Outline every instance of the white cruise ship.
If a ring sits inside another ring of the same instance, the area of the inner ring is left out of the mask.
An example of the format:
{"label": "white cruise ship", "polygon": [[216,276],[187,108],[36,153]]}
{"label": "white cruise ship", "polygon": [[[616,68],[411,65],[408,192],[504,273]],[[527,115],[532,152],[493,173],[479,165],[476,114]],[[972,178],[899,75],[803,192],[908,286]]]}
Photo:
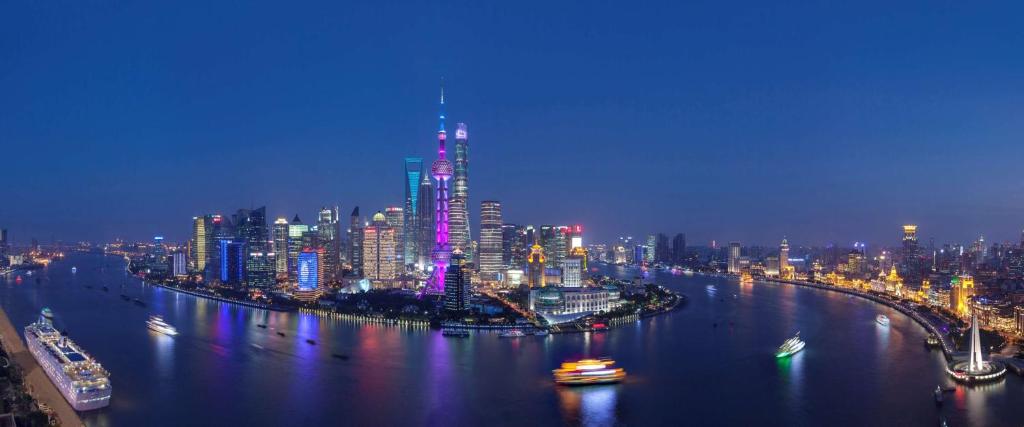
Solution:
{"label": "white cruise ship", "polygon": [[100,364],[82,350],[79,346],[56,330],[52,324],[52,313],[48,308],[44,308],[39,319],[25,328],[25,337],[29,350],[57,388],[76,411],[87,411],[108,406],[112,391],[108,372],[104,370]]}

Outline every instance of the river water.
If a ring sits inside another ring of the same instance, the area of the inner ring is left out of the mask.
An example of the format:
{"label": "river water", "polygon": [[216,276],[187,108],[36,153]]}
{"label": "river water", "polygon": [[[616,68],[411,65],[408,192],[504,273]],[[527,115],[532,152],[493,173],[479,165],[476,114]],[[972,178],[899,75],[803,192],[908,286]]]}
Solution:
{"label": "river water", "polygon": [[[936,425],[943,416],[952,425],[1020,425],[1024,417],[1024,381],[1012,373],[1003,381],[983,387],[959,387],[946,394],[946,405],[937,409],[931,395],[936,386],[953,387],[943,372],[943,357],[923,346],[926,331],[907,317],[885,306],[831,292],[773,284],[742,285],[730,278],[658,274],[651,279],[689,296],[689,302],[680,310],[605,332],[510,339],[482,332],[467,339],[443,338],[439,331],[357,323],[297,313],[280,313],[206,300],[146,285],[124,274],[122,259],[74,253],[16,284],[14,275],[1,280],[0,303],[18,328],[31,322],[43,306],[53,309],[57,324],[110,371],[115,394],[108,408],[83,415],[89,426],[353,425],[682,425]],[[619,385],[567,388],[553,386],[549,372],[565,360],[585,356],[610,356],[629,372],[628,380]],[[808,348],[789,359],[779,360],[772,355],[778,344],[799,331]],[[160,314],[180,331],[175,338],[150,332],[144,324],[150,314]],[[629,279],[638,272],[632,269],[606,266],[606,273]],[[119,297],[120,289],[148,303],[142,308]],[[874,323],[879,312],[891,318],[889,328]],[[349,355],[346,361],[331,356],[335,353]]]}

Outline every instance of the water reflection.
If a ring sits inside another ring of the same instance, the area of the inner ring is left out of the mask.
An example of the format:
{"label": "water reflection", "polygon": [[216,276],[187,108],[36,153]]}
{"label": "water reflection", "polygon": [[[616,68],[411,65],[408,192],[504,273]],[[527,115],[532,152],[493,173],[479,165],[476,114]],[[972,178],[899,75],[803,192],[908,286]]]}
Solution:
{"label": "water reflection", "polygon": [[604,426],[617,424],[617,399],[620,385],[598,385],[599,386],[576,387],[558,387],[558,395],[564,424],[590,426]]}

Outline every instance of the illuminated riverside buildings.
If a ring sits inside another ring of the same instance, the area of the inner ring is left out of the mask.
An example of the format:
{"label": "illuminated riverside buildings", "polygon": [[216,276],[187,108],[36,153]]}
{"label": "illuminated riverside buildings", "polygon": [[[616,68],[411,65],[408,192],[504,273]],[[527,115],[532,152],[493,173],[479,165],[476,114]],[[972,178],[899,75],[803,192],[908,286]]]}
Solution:
{"label": "illuminated riverside buildings", "polygon": [[646,239],[645,250],[645,256],[644,260],[649,264],[653,264],[655,261],[656,235],[648,235]]}
{"label": "illuminated riverside buildings", "polygon": [[728,265],[727,272],[731,274],[739,274],[740,272],[739,262],[741,254],[741,244],[738,242],[730,242],[728,250]]}
{"label": "illuminated riverside buildings", "polygon": [[191,257],[190,263],[191,267],[194,271],[204,271],[208,260],[207,251],[209,247],[207,241],[208,237],[207,232],[207,224],[209,221],[209,216],[193,217],[193,225],[190,251]]}
{"label": "illuminated riverside buildings", "polygon": [[224,239],[219,241],[219,255],[217,265],[219,272],[218,276],[220,285],[237,289],[241,289],[244,284],[245,278],[245,261],[246,257],[245,248],[245,243],[240,241]]}
{"label": "illuminated riverside buildings", "polygon": [[533,288],[538,287],[542,287],[546,286],[545,269],[546,260],[543,247],[535,243],[531,248],[530,252],[527,258],[527,279],[529,287]]}
{"label": "illuminated riverside buildings", "polygon": [[420,191],[420,183],[423,176],[423,159],[418,157],[406,157],[404,163],[405,172],[404,177],[405,196],[402,240],[403,261],[408,266],[414,265],[418,261],[420,226],[418,211]]}
{"label": "illuminated riverside buildings", "polygon": [[952,277],[949,298],[949,310],[956,315],[962,318],[966,318],[970,312],[970,305],[975,293],[975,287],[974,278],[969,275],[961,275]]}
{"label": "illuminated riverside buildings", "polygon": [[488,282],[495,282],[499,280],[501,271],[504,267],[503,258],[503,237],[501,203],[497,201],[481,201],[480,246],[478,261],[481,279]]}
{"label": "illuminated riverside buildings", "polygon": [[323,267],[320,261],[326,252],[322,249],[305,248],[297,255],[297,279],[295,288],[293,293],[298,300],[308,302],[315,300],[322,294],[324,286],[323,281]]}
{"label": "illuminated riverside buildings", "polygon": [[309,230],[309,226],[302,223],[297,213],[288,225],[287,253],[288,263],[288,279],[292,281],[296,280],[298,272],[298,258],[299,254],[304,248],[303,240],[304,236]]}
{"label": "illuminated riverside buildings", "polygon": [[348,232],[349,237],[348,242],[348,259],[350,263],[353,275],[359,277],[363,277],[363,236],[362,229],[363,225],[360,219],[359,207],[355,206],[350,216]]}
{"label": "illuminated riverside buildings", "polygon": [[265,206],[254,210],[244,209],[239,209],[234,218],[236,237],[243,242],[246,256],[245,261],[245,287],[259,289],[270,289],[275,283],[274,274],[275,256],[270,247],[269,231],[267,227]]}
{"label": "illuminated riverside buildings", "polygon": [[339,270],[341,237],[339,207],[322,207],[318,214],[317,230],[319,243],[318,247],[322,247],[325,251],[323,258],[321,259],[322,269],[324,274],[323,281],[327,282],[334,279]]}
{"label": "illuminated riverside buildings", "polygon": [[780,277],[784,277],[786,272],[789,268],[789,245],[787,239],[784,238],[781,243],[779,248],[778,267],[778,273]]}
{"label": "illuminated riverside buildings", "polygon": [[397,234],[395,229],[388,225],[385,214],[378,212],[373,217],[373,222],[363,229],[362,248],[362,258],[364,262],[364,278],[370,280],[374,287],[390,287],[393,283],[398,271],[398,262],[397,257],[398,247],[396,238]]}
{"label": "illuminated riverside buildings", "polygon": [[419,194],[416,207],[417,244],[416,257],[415,263],[418,270],[425,271],[431,264],[431,255],[435,240],[435,220],[434,197],[434,188],[429,174],[424,174],[421,180],[418,193]]}
{"label": "illuminated riverside buildings", "polygon": [[396,274],[403,270],[401,267],[405,265],[404,256],[404,245],[403,241],[404,231],[404,210],[400,207],[393,206],[385,208],[385,223],[393,229],[395,236],[396,248],[396,257],[397,263]]}
{"label": "illuminated riverside buildings", "polygon": [[463,252],[457,248],[452,252],[451,261],[445,274],[444,299],[444,309],[450,313],[458,313],[466,311],[469,306],[471,293],[470,290],[470,282],[468,272],[465,267],[466,262]]}
{"label": "illuminated riverside buildings", "polygon": [[561,267],[562,277],[561,281],[563,286],[568,287],[579,287],[583,285],[583,259],[578,257],[570,257],[562,261]]}
{"label": "illuminated riverside buildings", "polygon": [[452,249],[458,248],[463,251],[463,255],[467,262],[475,262],[475,256],[470,247],[471,238],[468,205],[469,194],[468,173],[469,168],[468,141],[468,135],[467,126],[463,123],[457,123],[455,135],[452,184],[452,189],[450,197],[449,222],[449,243]]}
{"label": "illuminated riverside buildings", "polygon": [[283,217],[278,217],[273,224],[272,231],[273,251],[275,254],[275,273],[277,278],[284,279],[288,277],[289,254],[288,238],[289,234],[288,223],[287,219]]}

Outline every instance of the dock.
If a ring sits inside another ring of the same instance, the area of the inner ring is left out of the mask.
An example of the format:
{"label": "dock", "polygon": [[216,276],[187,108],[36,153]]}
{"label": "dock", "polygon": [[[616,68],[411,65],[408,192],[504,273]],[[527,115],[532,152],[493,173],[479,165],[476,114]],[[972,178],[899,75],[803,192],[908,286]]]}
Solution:
{"label": "dock", "polygon": [[76,411],[70,405],[41,368],[26,346],[4,310],[0,307],[0,343],[11,357],[13,362],[17,364],[25,374],[25,384],[29,392],[37,401],[50,407],[56,415],[63,426],[84,426]]}

